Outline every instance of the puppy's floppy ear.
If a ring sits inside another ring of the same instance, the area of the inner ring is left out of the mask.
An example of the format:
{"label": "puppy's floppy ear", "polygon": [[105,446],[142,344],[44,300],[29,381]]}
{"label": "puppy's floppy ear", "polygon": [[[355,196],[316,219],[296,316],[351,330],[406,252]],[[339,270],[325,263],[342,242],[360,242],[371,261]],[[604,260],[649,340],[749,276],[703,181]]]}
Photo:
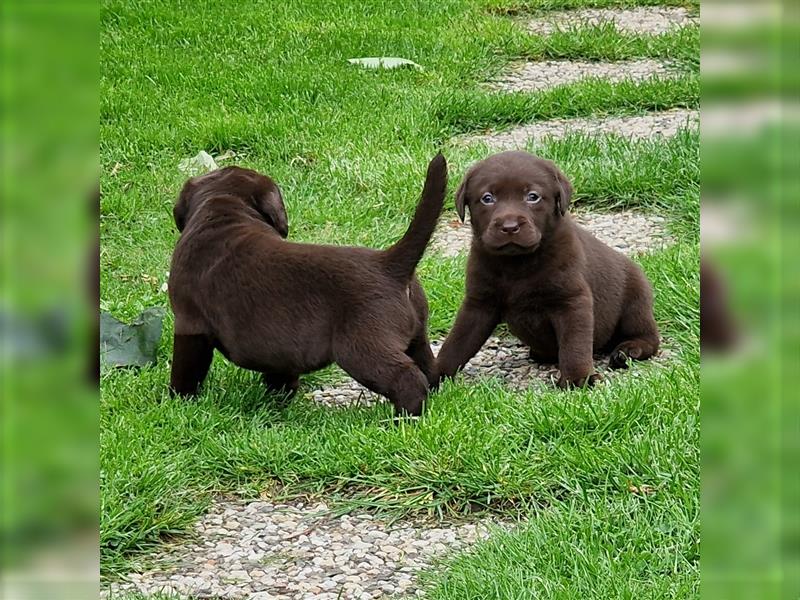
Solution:
{"label": "puppy's floppy ear", "polygon": [[173,208],[173,215],[178,231],[182,233],[187,221],[192,197],[196,189],[194,178],[193,178],[186,181],[179,195],[178,200]]}
{"label": "puppy's floppy ear", "polygon": [[227,172],[228,168],[211,171],[203,175],[200,175],[189,178],[184,184],[179,195],[178,200],[173,208],[173,216],[178,229],[181,233],[188,222],[190,216],[192,211],[202,199],[201,197],[204,190],[207,189],[209,184],[220,179]]}
{"label": "puppy's floppy ear", "polygon": [[288,224],[288,218],[280,189],[273,183],[269,190],[263,191],[259,191],[254,195],[252,199],[254,207],[275,230],[280,234],[283,239],[287,238],[289,229]]}
{"label": "puppy's floppy ear", "polygon": [[556,201],[556,213],[563,217],[566,213],[569,207],[570,201],[573,194],[573,188],[571,183],[559,169],[553,165],[556,180],[559,192]]}
{"label": "puppy's floppy ear", "polygon": [[466,190],[469,178],[472,172],[470,168],[464,176],[456,192],[455,199],[455,204],[458,215],[461,221],[465,222],[466,195]]}

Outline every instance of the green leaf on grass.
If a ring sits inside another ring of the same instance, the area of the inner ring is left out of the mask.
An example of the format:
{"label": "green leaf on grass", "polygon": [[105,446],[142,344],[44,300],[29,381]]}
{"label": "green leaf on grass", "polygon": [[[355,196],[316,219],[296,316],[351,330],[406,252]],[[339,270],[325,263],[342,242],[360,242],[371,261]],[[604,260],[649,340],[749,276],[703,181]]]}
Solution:
{"label": "green leaf on grass", "polygon": [[143,366],[156,363],[156,353],[161,336],[163,318],[166,310],[161,307],[153,307],[145,310],[129,325],[123,323],[105,311],[101,312],[100,319],[100,350],[101,364],[112,367]]}

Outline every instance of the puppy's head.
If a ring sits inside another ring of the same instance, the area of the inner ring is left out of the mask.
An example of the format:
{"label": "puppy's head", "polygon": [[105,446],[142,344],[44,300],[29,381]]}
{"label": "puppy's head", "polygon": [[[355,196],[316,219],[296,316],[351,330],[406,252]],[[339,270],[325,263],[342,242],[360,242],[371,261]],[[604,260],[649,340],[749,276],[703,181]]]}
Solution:
{"label": "puppy's head", "polygon": [[196,211],[203,203],[216,197],[227,196],[237,197],[244,201],[245,205],[252,208],[285,239],[288,235],[288,219],[280,190],[271,179],[255,171],[235,166],[229,166],[198,177],[190,178],[184,185],[180,193],[179,198],[173,210],[173,215],[179,231],[183,230]]}
{"label": "puppy's head", "polygon": [[474,239],[484,250],[492,254],[509,255],[529,254],[536,251],[543,239],[560,223],[567,211],[572,193],[572,185],[553,163],[522,151],[512,151],[497,154],[475,164],[469,169],[456,193],[456,207],[462,222],[465,217],[465,209],[469,208]]}

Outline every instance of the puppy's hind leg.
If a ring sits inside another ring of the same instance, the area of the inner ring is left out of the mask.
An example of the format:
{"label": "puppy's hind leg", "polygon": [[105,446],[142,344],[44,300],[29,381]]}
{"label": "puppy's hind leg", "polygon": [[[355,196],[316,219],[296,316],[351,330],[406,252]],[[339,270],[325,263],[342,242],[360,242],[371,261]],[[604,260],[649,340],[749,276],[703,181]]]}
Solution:
{"label": "puppy's hind leg", "polygon": [[660,339],[657,325],[653,316],[652,294],[643,274],[637,273],[639,277],[635,280],[628,297],[614,337],[617,344],[610,354],[609,365],[611,369],[628,368],[628,359],[645,360],[656,354],[660,344]]}
{"label": "puppy's hind leg", "polygon": [[401,350],[395,351],[385,347],[363,346],[356,347],[343,345],[340,352],[336,352],[336,362],[357,381],[372,391],[388,398],[394,404],[396,416],[418,416],[422,413],[429,386],[427,377],[412,359]]}
{"label": "puppy's hind leg", "polygon": [[190,335],[175,334],[174,338],[173,357],[171,371],[170,391],[174,394],[191,396],[196,395],[208,372],[213,356],[213,342],[208,336],[200,334]]}
{"label": "puppy's hind leg", "polygon": [[427,328],[429,309],[425,293],[415,276],[409,286],[409,299],[418,318],[418,326],[413,338],[405,352],[415,363],[427,378],[430,389],[438,387],[439,375],[436,360],[431,349],[427,334]]}
{"label": "puppy's hind leg", "polygon": [[641,361],[647,360],[657,353],[660,343],[656,328],[653,332],[641,332],[634,337],[621,341],[610,354],[609,365],[610,369],[621,369],[628,368],[628,358]]}

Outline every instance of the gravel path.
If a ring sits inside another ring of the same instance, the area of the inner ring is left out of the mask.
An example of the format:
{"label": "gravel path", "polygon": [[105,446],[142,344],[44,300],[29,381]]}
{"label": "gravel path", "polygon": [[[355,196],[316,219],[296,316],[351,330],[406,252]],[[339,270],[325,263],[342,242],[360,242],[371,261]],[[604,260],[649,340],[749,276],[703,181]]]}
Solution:
{"label": "gravel path", "polygon": [[525,26],[532,34],[547,35],[558,29],[567,30],[574,27],[612,23],[622,33],[657,35],[665,33],[671,29],[698,22],[698,18],[683,7],[659,7],[641,7],[622,9],[585,9],[550,12],[527,22]]}
{"label": "gravel path", "polygon": [[103,591],[102,597],[111,598],[122,592],[137,590],[144,594],[169,593],[184,597],[262,600],[316,599],[320,600],[389,598],[417,594],[416,573],[438,556],[467,547],[488,536],[490,527],[504,525],[490,518],[482,518],[480,523],[445,525],[417,520],[401,520],[391,524],[367,514],[333,517],[324,503],[306,504],[302,502],[279,504],[267,501],[247,502],[219,500],[195,526],[196,539],[161,551],[153,560],[161,567],[129,576],[129,581],[112,584]]}
{"label": "gravel path", "polygon": [[492,150],[526,149],[530,141],[537,142],[547,137],[562,138],[572,133],[599,134],[614,134],[630,138],[650,138],[658,136],[669,137],[676,135],[681,128],[688,127],[697,128],[699,121],[699,111],[686,109],[674,109],[645,115],[592,118],[557,119],[535,122],[504,131],[461,136],[456,142],[463,144],[485,143]]}
{"label": "gravel path", "polygon": [[[553,364],[541,364],[533,361],[528,357],[529,348],[515,338],[506,336],[492,336],[464,369],[464,375],[469,378],[496,377],[511,389],[524,390],[531,386],[532,382],[538,381],[554,387],[558,379],[558,367]],[[595,370],[607,379],[619,376],[638,376],[636,366],[626,370],[612,370],[608,368],[608,356],[599,354],[595,356]],[[663,349],[653,360],[660,363],[668,359],[670,355],[669,349]],[[437,342],[434,346],[437,353],[440,346]]]}
{"label": "gravel path", "polygon": [[491,89],[502,92],[533,92],[568,84],[591,78],[603,79],[612,83],[626,81],[641,82],[654,77],[665,78],[676,76],[678,72],[670,63],[651,59],[642,59],[629,61],[605,62],[554,60],[511,64],[508,74],[488,84]]}

